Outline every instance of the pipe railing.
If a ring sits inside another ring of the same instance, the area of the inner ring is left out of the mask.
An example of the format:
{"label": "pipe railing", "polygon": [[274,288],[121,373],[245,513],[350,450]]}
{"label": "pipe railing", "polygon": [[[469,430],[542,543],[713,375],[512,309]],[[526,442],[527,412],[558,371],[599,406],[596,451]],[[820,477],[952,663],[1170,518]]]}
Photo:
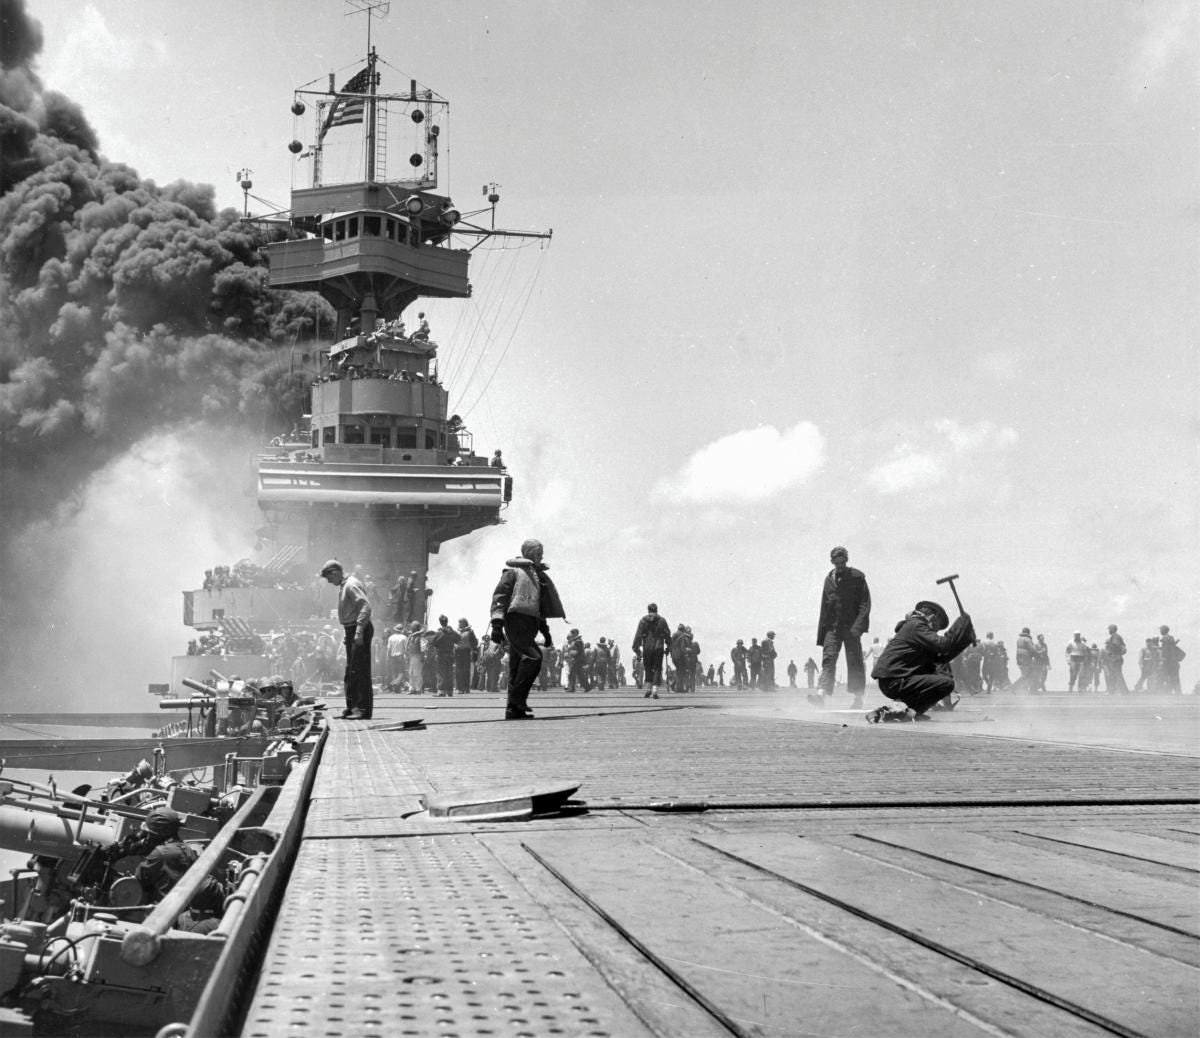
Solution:
{"label": "pipe railing", "polygon": [[145,966],[157,957],[161,948],[161,938],[187,909],[225,853],[239,830],[261,809],[263,799],[269,794],[277,796],[279,787],[264,786],[255,790],[230,820],[214,838],[175,886],[167,893],[141,925],[129,931],[123,939],[120,954],[123,961],[133,966]]}

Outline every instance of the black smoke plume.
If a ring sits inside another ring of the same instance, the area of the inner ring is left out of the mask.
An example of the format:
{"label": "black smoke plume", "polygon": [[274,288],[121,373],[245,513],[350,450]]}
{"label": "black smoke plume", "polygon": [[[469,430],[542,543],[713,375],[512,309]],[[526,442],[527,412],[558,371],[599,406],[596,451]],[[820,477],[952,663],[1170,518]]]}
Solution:
{"label": "black smoke plume", "polygon": [[[0,0],[0,500],[3,504],[0,563],[6,570],[18,536],[30,523],[68,514],[90,477],[154,432],[206,423],[225,432],[240,425],[257,433],[287,429],[303,409],[306,381],[290,370],[291,344],[311,341],[316,329],[332,327],[333,311],[315,294],[271,291],[260,250],[267,236],[239,220],[235,210],[216,211],[212,187],[180,182],[161,187],[102,155],[96,135],[78,104],[43,87],[35,68],[43,41],[41,27],[26,11],[24,0]],[[10,579],[5,581],[0,635],[7,658],[19,623],[10,614],[23,611]]]}

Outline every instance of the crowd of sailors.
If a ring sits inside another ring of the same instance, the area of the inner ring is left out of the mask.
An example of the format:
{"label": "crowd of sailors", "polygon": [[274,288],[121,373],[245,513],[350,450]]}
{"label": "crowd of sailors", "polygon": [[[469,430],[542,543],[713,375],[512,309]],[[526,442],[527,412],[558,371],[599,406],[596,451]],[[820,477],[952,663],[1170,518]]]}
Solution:
{"label": "crowd of sailors", "polygon": [[[478,636],[466,617],[452,625],[443,618],[428,626],[417,620],[398,622],[372,641],[372,672],[381,691],[449,697],[477,691],[506,692],[509,645]],[[270,671],[294,682],[296,686],[340,682],[345,668],[343,633],[334,623],[265,633],[252,646],[221,631],[210,632],[189,643],[189,655],[261,654],[269,660]],[[663,658],[664,688],[678,694],[705,688],[728,688],[734,691],[778,691],[774,631],[761,638],[738,639],[726,658],[702,662],[700,644],[688,625],[678,625]],[[1179,662],[1185,654],[1168,629],[1146,639],[1137,656],[1137,677],[1131,688],[1124,678],[1122,657],[1111,645],[1072,639],[1065,653],[1064,668],[1068,692],[1180,693]],[[642,654],[624,650],[611,634],[589,639],[572,627],[562,646],[548,646],[537,684],[540,689],[561,688],[570,693],[646,687]],[[957,687],[967,696],[1007,692],[1045,693],[1053,663],[1044,635],[1028,639],[1034,648],[1020,647],[1020,673],[1014,677],[1007,645],[990,632],[951,663]],[[813,687],[821,667],[809,656],[800,666],[793,658],[782,669],[788,688]],[[884,648],[879,638],[863,651],[868,667]]]}
{"label": "crowd of sailors", "polygon": [[[415,570],[382,586],[360,565],[353,570],[379,614],[390,618],[385,634],[372,641],[372,672],[381,688],[401,693],[447,695],[506,690],[509,645],[478,637],[466,617],[453,626],[442,616],[436,626],[423,624],[431,591]],[[1186,654],[1166,624],[1146,639],[1136,654],[1137,678],[1130,688],[1123,671],[1129,651],[1115,623],[1102,643],[1076,632],[1066,647],[1063,659],[1067,692],[1180,693],[1180,663]],[[346,666],[342,633],[335,624],[319,624],[322,581],[312,581],[313,613],[309,623],[247,638],[224,629],[207,632],[189,643],[188,655],[264,654],[273,672],[287,677],[297,686],[339,681]],[[714,662],[701,661],[701,646],[690,625],[677,624],[663,653],[664,687],[685,694],[704,687],[767,691],[778,690],[776,633],[768,630],[762,638],[740,639]],[[1054,655],[1044,635],[1025,627],[1017,637],[1013,652],[990,631],[951,662],[956,686],[968,696],[1002,692],[1046,693]],[[625,652],[610,633],[591,640],[572,627],[562,646],[547,647],[538,687],[560,687],[570,692],[646,686],[641,652]],[[299,588],[301,583],[243,559],[232,566],[217,566],[205,571],[204,589],[248,587]],[[789,687],[797,688],[800,676],[811,690],[821,668],[810,656],[799,666],[791,659],[785,669]],[[877,636],[862,651],[867,674],[885,646]]]}

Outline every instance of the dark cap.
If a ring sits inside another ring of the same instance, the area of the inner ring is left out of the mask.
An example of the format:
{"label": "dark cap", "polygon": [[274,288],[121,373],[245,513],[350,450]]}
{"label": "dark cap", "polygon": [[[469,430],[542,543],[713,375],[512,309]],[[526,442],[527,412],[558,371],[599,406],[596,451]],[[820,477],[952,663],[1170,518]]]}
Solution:
{"label": "dark cap", "polygon": [[155,807],[144,820],[142,825],[145,830],[155,835],[162,836],[172,836],[178,833],[183,821],[182,816],[173,810],[165,807]]}
{"label": "dark cap", "polygon": [[344,571],[344,568],[338,560],[334,559],[328,559],[322,567],[319,575],[323,577],[328,575],[335,568]]}
{"label": "dark cap", "polygon": [[932,617],[932,624],[935,630],[940,630],[949,625],[949,617],[945,610],[938,603],[926,600],[918,602],[913,610],[925,613]]}
{"label": "dark cap", "polygon": [[848,559],[848,550],[843,546],[835,546],[830,553],[830,559],[832,560],[839,557]]}

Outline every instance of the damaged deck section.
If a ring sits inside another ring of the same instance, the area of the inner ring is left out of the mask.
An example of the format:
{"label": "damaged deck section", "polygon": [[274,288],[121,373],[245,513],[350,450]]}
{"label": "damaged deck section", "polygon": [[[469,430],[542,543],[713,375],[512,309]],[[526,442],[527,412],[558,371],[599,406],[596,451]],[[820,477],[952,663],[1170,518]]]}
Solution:
{"label": "damaged deck section", "polygon": [[[240,1029],[245,1036],[548,1035],[590,1036],[823,1035],[1191,1035],[1200,1031],[1200,769],[1194,755],[987,737],[970,725],[873,728],[723,709],[703,698],[647,710],[640,699],[610,693],[608,698],[542,697],[538,723],[497,723],[499,703],[479,698],[426,714],[424,730],[376,730],[420,712],[388,699],[373,723],[336,722],[321,763],[297,862]],[[583,785],[566,813],[516,822],[462,822],[421,813],[421,795],[456,790],[488,790],[522,783]]]}

